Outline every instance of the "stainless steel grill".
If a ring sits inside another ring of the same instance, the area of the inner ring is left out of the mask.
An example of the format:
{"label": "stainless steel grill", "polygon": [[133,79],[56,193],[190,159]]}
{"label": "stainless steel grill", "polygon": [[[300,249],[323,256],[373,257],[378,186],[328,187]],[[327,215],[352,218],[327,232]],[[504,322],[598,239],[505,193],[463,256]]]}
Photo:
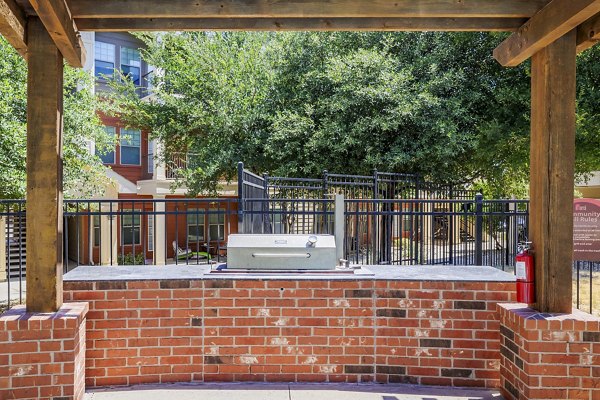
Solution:
{"label": "stainless steel grill", "polygon": [[273,235],[263,234],[259,235],[245,234],[233,234],[228,236],[228,254],[227,269],[277,270],[333,270],[337,265],[335,240],[333,235],[309,235],[305,234],[295,235]]}

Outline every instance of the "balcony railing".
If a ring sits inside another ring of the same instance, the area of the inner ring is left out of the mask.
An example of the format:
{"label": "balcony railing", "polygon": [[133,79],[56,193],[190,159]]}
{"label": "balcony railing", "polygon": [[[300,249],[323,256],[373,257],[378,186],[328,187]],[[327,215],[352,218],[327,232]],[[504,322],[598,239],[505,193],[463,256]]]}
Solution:
{"label": "balcony railing", "polygon": [[195,159],[198,155],[194,153],[172,153],[168,158],[165,167],[165,173],[166,179],[170,180],[174,180],[182,177],[181,172],[186,169],[193,167]]}

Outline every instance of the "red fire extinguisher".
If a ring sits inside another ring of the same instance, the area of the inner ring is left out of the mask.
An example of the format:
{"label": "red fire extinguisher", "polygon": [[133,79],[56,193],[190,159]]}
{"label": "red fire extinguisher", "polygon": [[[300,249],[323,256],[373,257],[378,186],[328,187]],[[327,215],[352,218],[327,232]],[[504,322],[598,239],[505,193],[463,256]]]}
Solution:
{"label": "red fire extinguisher", "polygon": [[519,245],[519,250],[516,259],[516,269],[517,301],[523,303],[531,304],[535,302],[535,288],[534,265],[534,260],[530,242],[526,242]]}

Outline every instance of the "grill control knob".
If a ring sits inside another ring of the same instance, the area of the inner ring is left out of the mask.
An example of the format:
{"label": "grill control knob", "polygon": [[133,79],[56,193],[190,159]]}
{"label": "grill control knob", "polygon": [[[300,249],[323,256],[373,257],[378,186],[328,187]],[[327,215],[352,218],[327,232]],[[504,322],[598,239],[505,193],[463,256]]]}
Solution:
{"label": "grill control knob", "polygon": [[312,235],[308,237],[308,241],[307,246],[310,247],[315,247],[315,245],[318,239],[317,236],[313,235]]}

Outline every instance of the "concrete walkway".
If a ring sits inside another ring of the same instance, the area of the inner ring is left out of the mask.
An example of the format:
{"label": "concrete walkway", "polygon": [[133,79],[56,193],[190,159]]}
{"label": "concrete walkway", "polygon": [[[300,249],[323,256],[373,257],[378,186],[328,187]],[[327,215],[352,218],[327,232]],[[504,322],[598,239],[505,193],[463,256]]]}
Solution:
{"label": "concrete walkway", "polygon": [[11,302],[17,301],[19,300],[20,288],[22,291],[23,300],[25,298],[26,288],[26,283],[24,278],[21,283],[18,278],[12,278],[10,281],[10,286],[8,281],[0,282],[0,304],[4,303],[5,305],[8,301],[9,293],[9,285],[10,287],[10,298]]}
{"label": "concrete walkway", "polygon": [[408,385],[338,384],[249,384],[171,384],[138,386],[129,388],[107,389],[86,392],[84,400],[190,400],[194,399],[207,400],[355,400],[502,400],[503,398],[497,391],[473,389]]}

